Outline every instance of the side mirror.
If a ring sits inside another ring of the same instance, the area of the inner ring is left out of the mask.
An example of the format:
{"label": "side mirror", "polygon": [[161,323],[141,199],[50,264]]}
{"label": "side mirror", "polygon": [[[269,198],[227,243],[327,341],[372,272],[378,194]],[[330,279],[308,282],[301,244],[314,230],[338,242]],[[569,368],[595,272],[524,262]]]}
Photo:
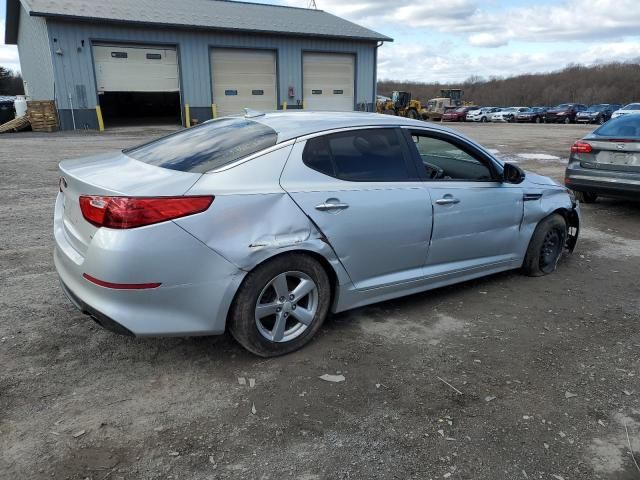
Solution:
{"label": "side mirror", "polygon": [[513,184],[519,184],[523,182],[526,176],[525,172],[521,168],[516,165],[509,163],[504,163],[503,177],[505,182]]}

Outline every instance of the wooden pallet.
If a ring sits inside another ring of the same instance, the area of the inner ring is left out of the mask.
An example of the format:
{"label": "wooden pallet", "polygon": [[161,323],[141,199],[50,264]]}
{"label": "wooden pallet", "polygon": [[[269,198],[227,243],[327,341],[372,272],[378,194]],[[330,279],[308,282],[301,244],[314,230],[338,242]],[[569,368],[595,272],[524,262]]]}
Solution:
{"label": "wooden pallet", "polygon": [[25,129],[29,127],[30,123],[26,116],[21,116],[23,117],[16,118],[0,126],[0,133],[17,132]]}
{"label": "wooden pallet", "polygon": [[42,132],[52,132],[58,130],[59,126],[57,112],[54,101],[27,101],[27,116],[31,124],[33,131]]}

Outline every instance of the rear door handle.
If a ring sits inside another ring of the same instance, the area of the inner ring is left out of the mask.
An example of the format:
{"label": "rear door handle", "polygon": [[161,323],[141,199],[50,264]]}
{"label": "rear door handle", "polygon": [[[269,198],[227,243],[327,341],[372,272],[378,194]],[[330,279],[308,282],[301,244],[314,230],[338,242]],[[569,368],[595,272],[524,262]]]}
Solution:
{"label": "rear door handle", "polygon": [[460,203],[460,200],[450,195],[445,195],[443,198],[436,200],[435,204],[441,205],[445,205],[456,204]]}
{"label": "rear door handle", "polygon": [[329,203],[329,201],[327,201],[327,202],[316,205],[315,208],[320,211],[330,211],[328,212],[343,210],[349,208],[349,205],[345,203]]}

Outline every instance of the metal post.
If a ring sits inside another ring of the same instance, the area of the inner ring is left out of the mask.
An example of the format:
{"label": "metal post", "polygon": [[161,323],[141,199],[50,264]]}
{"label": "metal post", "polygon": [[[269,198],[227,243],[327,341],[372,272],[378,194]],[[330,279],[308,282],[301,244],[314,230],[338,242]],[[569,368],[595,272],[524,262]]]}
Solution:
{"label": "metal post", "polygon": [[71,93],[69,91],[68,96],[70,104],[72,119],[73,126],[73,130],[76,130],[76,125],[72,97]]}

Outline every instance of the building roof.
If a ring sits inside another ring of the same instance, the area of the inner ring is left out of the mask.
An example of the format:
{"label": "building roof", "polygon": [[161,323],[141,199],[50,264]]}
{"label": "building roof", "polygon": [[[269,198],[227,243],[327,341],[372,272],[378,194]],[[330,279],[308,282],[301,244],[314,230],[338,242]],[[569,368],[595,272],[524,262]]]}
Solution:
{"label": "building roof", "polygon": [[17,41],[17,29],[20,1],[31,16],[53,17],[83,21],[107,22],[193,28],[302,36],[325,37],[372,41],[393,41],[388,37],[321,10],[260,4],[226,0],[109,0],[105,2],[93,0],[7,0],[7,7],[5,43],[14,45]]}

